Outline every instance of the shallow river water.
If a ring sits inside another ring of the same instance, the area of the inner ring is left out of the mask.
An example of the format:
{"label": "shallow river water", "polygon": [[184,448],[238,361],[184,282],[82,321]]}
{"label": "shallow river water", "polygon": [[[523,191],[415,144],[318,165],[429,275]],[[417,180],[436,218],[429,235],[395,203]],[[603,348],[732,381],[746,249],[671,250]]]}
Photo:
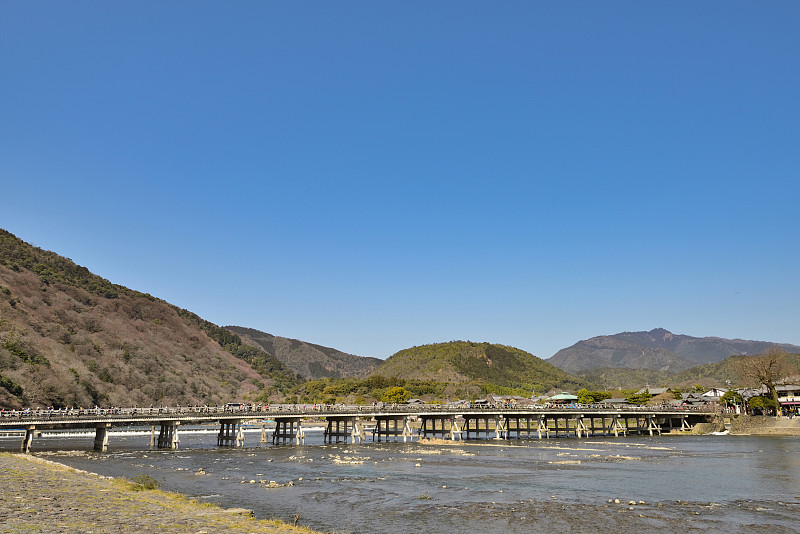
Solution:
{"label": "shallow river water", "polygon": [[[251,508],[259,518],[277,518],[291,523],[299,515],[299,524],[326,532],[378,534],[501,531],[505,533],[603,531],[622,533],[663,532],[800,532],[800,437],[677,436],[457,442],[453,444],[377,443],[323,445],[321,431],[307,431],[306,446],[261,445],[258,432],[248,432],[244,449],[216,448],[214,432],[180,432],[180,451],[149,449],[149,434],[112,434],[107,453],[84,452],[91,447],[93,436],[36,438],[34,454],[98,474],[131,477],[143,472],[160,480],[163,488],[225,506]],[[0,440],[0,449],[11,450],[18,443],[7,438]],[[271,480],[282,487],[268,487]]]}

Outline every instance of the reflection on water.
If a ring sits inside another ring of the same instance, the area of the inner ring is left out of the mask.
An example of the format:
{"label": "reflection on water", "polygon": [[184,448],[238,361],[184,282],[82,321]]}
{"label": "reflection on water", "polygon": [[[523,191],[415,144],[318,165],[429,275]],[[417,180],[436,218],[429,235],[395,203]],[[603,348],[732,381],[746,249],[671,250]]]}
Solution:
{"label": "reflection on water", "polygon": [[[291,520],[299,513],[301,524],[320,530],[359,533],[400,533],[498,530],[513,533],[534,531],[565,532],[605,529],[616,532],[796,532],[800,519],[800,461],[797,454],[800,437],[681,436],[460,442],[450,445],[387,443],[322,445],[321,432],[308,432],[305,446],[260,445],[258,432],[248,433],[245,449],[217,449],[215,433],[182,432],[180,451],[149,450],[149,434],[111,435],[108,453],[78,452],[91,447],[92,436],[36,439],[33,451],[69,465],[111,476],[132,476],[143,471],[163,481],[163,488],[181,492],[228,507],[252,508],[258,516]],[[0,447],[12,450],[17,443],[3,438]]]}

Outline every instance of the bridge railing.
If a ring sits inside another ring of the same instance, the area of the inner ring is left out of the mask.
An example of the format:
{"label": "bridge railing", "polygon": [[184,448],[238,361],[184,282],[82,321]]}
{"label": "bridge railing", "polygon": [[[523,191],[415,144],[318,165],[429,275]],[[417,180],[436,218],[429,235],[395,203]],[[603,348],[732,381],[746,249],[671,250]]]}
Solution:
{"label": "bridge railing", "polygon": [[269,413],[269,408],[260,406],[256,407],[250,406],[246,408],[223,406],[176,406],[174,407],[145,407],[79,408],[4,410],[0,409],[0,419],[26,419],[35,418],[39,419],[88,418],[106,417],[111,418],[127,418],[143,416],[152,416],[211,415]]}

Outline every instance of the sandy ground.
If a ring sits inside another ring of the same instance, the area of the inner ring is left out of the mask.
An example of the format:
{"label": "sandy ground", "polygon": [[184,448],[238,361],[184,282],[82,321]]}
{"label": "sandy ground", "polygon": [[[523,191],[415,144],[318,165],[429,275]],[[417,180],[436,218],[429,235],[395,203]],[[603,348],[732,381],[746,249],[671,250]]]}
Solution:
{"label": "sandy ground", "polygon": [[0,453],[0,533],[118,533],[127,532],[148,533],[209,534],[221,532],[233,534],[255,533],[284,534],[314,534],[311,530],[275,521],[260,521],[253,519],[249,511],[238,509],[227,510],[188,499],[183,495],[156,490],[135,491],[131,482],[96,475],[27,455]]}

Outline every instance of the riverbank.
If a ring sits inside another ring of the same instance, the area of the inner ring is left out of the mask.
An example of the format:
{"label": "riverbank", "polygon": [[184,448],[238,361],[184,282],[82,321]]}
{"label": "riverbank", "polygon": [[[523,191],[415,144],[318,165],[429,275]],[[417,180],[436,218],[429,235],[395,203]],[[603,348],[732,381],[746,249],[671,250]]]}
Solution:
{"label": "riverbank", "polygon": [[730,434],[735,435],[742,435],[763,436],[767,435],[776,436],[800,436],[800,417],[795,417],[791,418],[784,416],[777,420],[774,416],[741,416],[733,420],[730,429]]}
{"label": "riverbank", "polygon": [[250,511],[241,509],[225,509],[192,500],[180,494],[156,490],[143,490],[125,479],[114,479],[78,470],[50,461],[27,455],[0,453],[0,533],[34,532],[43,533],[119,533],[123,532],[195,534],[223,532],[227,534],[314,534],[313,530],[289,525],[279,521],[255,520]]}

